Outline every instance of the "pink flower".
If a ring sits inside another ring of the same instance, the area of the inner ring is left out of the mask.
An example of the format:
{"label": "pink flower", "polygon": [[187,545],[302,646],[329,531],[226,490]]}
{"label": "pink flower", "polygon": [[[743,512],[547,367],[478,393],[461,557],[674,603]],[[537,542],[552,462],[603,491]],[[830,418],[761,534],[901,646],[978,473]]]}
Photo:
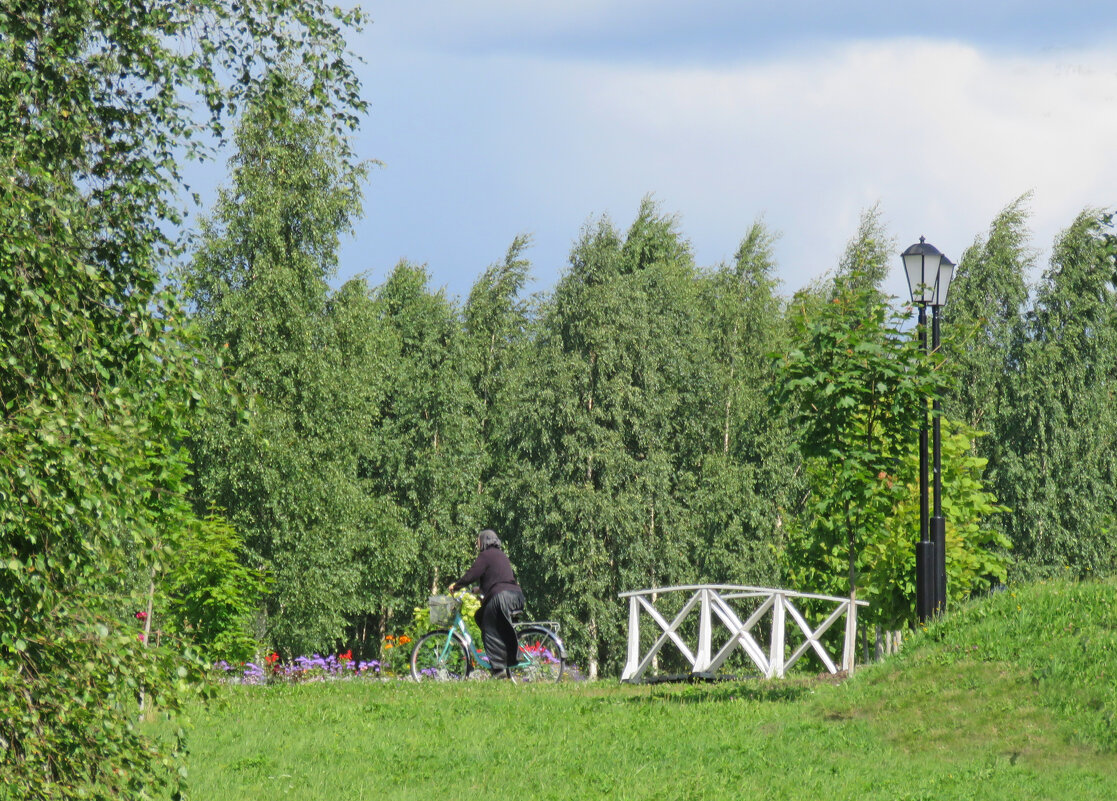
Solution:
{"label": "pink flower", "polygon": [[142,621],[147,619],[148,615],[146,611],[140,611],[135,614],[135,618]]}

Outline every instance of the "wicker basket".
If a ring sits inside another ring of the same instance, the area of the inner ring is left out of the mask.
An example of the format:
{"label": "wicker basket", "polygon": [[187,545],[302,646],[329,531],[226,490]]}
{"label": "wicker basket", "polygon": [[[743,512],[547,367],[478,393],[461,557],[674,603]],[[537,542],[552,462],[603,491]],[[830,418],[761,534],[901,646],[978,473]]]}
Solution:
{"label": "wicker basket", "polygon": [[430,596],[428,603],[430,612],[430,621],[433,626],[446,626],[452,623],[461,606],[461,600],[447,595]]}

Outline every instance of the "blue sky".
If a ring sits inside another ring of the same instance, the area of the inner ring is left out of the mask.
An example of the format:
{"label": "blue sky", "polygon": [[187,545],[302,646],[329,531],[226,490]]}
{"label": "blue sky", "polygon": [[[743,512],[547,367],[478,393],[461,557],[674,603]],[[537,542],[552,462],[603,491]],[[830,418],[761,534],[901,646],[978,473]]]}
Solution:
{"label": "blue sky", "polygon": [[[486,266],[500,259],[516,234],[532,235],[533,290],[553,287],[584,224],[604,214],[624,230],[647,193],[678,219],[700,266],[728,260],[753,220],[760,218],[780,236],[776,252],[785,294],[834,268],[864,209],[877,203],[900,251],[921,235],[957,260],[1003,206],[1030,190],[1033,235],[1042,266],[1055,234],[1086,206],[1112,206],[1117,174],[1117,4],[1110,2],[1013,2],[997,0],[934,3],[783,0],[779,2],[587,0],[399,0],[363,4],[373,23],[353,41],[371,110],[353,141],[360,156],[381,161],[365,187],[365,217],[342,249],[339,280],[363,273],[376,285],[402,257],[428,266],[433,285],[463,299]],[[897,259],[888,291],[906,294]]]}

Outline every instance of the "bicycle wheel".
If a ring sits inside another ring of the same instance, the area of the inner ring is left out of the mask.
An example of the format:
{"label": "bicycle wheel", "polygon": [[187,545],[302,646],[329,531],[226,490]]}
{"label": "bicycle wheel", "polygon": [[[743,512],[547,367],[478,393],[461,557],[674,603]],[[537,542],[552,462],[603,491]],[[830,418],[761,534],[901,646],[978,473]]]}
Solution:
{"label": "bicycle wheel", "polygon": [[464,679],[468,676],[471,668],[465,645],[448,630],[436,630],[425,635],[418,640],[411,654],[411,676],[416,681],[444,681]]}
{"label": "bicycle wheel", "polygon": [[517,681],[525,683],[556,682],[560,680],[564,670],[565,650],[561,642],[553,632],[542,626],[520,628],[517,633],[519,641],[519,658],[516,665],[512,668],[512,673]]}

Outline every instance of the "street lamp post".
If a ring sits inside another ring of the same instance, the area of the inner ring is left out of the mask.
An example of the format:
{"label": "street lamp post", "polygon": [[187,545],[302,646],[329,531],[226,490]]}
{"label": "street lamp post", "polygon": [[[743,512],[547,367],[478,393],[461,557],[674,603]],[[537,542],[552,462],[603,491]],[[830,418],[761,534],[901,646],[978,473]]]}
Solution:
{"label": "street lamp post", "polygon": [[[937,393],[933,399],[933,512],[930,523],[930,534],[934,552],[935,591],[933,609],[935,613],[945,612],[946,604],[945,519],[942,513],[941,456],[941,400]],[[938,280],[936,286],[935,298],[932,304],[932,350],[937,352],[940,346],[940,309],[945,305],[947,293],[955,264],[944,255],[940,259]]]}
{"label": "street lamp post", "polygon": [[[945,608],[945,526],[941,511],[941,444],[939,424],[940,403],[936,395],[932,404],[935,412],[934,437],[934,478],[935,482],[934,521],[930,519],[928,497],[928,418],[925,401],[920,433],[920,539],[916,546],[916,595],[917,617],[922,623]],[[933,317],[933,348],[939,348],[939,309],[945,302],[954,264],[921,236],[920,241],[905,250],[902,257],[912,299],[919,307],[920,344],[928,352],[926,308],[931,305]]]}

